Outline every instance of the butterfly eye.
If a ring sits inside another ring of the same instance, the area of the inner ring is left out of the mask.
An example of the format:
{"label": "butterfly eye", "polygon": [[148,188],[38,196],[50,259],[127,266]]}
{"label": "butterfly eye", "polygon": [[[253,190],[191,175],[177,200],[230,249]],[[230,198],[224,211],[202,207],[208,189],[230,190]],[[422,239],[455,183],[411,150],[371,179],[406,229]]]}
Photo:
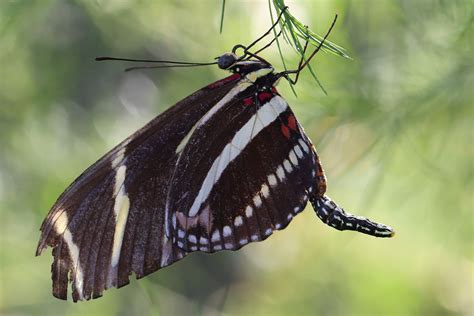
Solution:
{"label": "butterfly eye", "polygon": [[233,65],[237,60],[238,59],[236,55],[232,53],[225,53],[217,58],[217,61],[219,68],[223,69],[227,69]]}

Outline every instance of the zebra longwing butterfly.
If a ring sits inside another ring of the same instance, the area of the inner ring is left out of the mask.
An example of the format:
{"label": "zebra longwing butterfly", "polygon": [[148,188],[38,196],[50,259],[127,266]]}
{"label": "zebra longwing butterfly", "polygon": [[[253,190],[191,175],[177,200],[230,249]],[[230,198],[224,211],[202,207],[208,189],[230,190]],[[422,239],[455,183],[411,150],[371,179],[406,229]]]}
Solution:
{"label": "zebra longwing butterfly", "polygon": [[133,271],[138,279],[181,259],[189,253],[197,251],[212,253],[222,250],[236,250],[252,242],[264,240],[277,230],[284,229],[309,201],[320,219],[325,223],[339,230],[353,230],[379,237],[393,236],[392,228],[345,212],[325,195],[326,181],[321,163],[314,147],[288,105],[274,87],[281,77],[289,79],[288,74],[301,71],[321,46],[322,42],[305,63],[301,61],[297,71],[275,72],[273,67],[262,58],[248,51],[251,45],[244,47],[244,58],[228,52],[216,60],[220,68],[231,71],[232,75],[206,86],[180,101],[122,142],[91,166],[70,185],[55,203],[41,226],[41,237],[36,252],[37,256],[48,246],[53,247],[54,260],[52,266],[53,296],[67,300],[68,283],[72,283],[72,297],[74,301],[100,297],[106,288],[126,286]]}

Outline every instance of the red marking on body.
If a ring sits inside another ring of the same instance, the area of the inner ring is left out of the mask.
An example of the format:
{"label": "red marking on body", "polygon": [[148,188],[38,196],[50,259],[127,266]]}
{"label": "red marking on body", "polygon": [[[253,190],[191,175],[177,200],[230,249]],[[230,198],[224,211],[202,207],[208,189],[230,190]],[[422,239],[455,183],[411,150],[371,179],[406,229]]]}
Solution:
{"label": "red marking on body", "polygon": [[288,127],[293,130],[296,131],[297,131],[297,127],[296,120],[294,115],[290,115],[288,118]]}
{"label": "red marking on body", "polygon": [[264,103],[266,101],[270,100],[273,96],[273,94],[268,92],[262,92],[258,94],[259,101],[262,103]]}
{"label": "red marking on body", "polygon": [[271,91],[275,94],[279,94],[275,86],[272,86]]}
{"label": "red marking on body", "polygon": [[232,75],[227,77],[210,84],[205,88],[216,88],[221,86],[229,82],[231,82],[240,78],[241,77],[240,74],[234,74]]}
{"label": "red marking on body", "polygon": [[281,126],[281,130],[284,136],[289,139],[290,137],[290,132],[287,126],[282,123]]}
{"label": "red marking on body", "polygon": [[244,105],[248,106],[253,104],[253,97],[249,97],[244,99],[243,100]]}

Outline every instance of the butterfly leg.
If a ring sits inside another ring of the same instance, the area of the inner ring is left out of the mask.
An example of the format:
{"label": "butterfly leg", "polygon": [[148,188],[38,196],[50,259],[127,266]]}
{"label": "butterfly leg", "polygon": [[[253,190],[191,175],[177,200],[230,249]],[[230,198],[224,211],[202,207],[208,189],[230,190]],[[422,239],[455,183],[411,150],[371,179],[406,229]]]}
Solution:
{"label": "butterfly leg", "polygon": [[324,195],[321,197],[314,197],[310,199],[312,205],[318,217],[326,224],[338,230],[352,230],[377,237],[392,237],[395,233],[391,227],[371,221],[365,217],[356,216],[346,212],[335,203],[328,197]]}

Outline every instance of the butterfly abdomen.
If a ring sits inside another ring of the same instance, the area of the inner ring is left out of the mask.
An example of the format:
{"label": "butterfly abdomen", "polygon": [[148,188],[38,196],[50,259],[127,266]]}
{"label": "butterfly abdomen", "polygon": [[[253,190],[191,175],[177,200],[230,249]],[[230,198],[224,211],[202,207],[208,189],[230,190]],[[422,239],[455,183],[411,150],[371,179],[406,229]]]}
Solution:
{"label": "butterfly abdomen", "polygon": [[326,196],[317,197],[313,196],[310,201],[318,217],[326,224],[338,230],[351,230],[378,237],[390,237],[394,236],[394,231],[388,226],[374,222],[364,217],[354,215],[347,212]]}

